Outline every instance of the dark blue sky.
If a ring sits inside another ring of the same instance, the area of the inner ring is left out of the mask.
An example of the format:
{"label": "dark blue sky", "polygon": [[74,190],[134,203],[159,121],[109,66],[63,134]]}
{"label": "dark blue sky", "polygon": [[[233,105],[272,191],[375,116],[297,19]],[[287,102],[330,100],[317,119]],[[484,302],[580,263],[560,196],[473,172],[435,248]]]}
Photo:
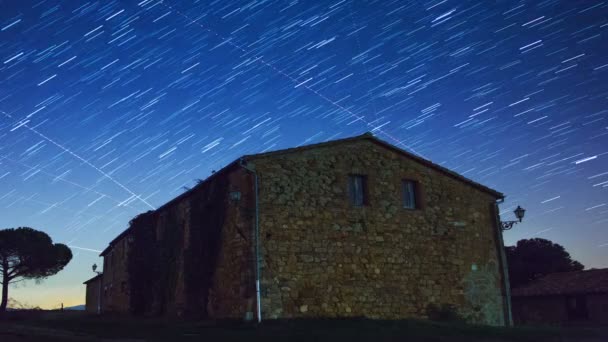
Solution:
{"label": "dark blue sky", "polygon": [[[587,267],[608,267],[608,1],[253,1],[0,1],[0,227],[31,226],[48,232],[54,239],[73,246],[77,257],[63,273],[49,280],[45,295],[84,301],[82,281],[91,276],[90,265],[99,261],[97,254],[85,249],[100,250],[138,213],[160,205],[240,155],[318,142],[372,131],[381,138],[507,194],[502,219],[513,219],[512,210],[518,203],[528,210],[525,221],[504,235],[509,245],[522,238],[541,237],[559,242]],[[49,306],[55,305],[35,296],[32,286],[16,290],[16,297]]]}

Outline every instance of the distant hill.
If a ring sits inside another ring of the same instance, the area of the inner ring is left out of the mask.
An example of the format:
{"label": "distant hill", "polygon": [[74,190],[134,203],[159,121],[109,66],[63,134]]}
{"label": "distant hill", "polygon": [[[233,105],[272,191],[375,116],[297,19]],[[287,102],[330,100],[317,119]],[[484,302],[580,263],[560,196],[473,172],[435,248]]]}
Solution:
{"label": "distant hill", "polygon": [[84,311],[85,310],[85,306],[84,304],[82,305],[78,305],[69,307],[65,307],[64,310],[80,311]]}

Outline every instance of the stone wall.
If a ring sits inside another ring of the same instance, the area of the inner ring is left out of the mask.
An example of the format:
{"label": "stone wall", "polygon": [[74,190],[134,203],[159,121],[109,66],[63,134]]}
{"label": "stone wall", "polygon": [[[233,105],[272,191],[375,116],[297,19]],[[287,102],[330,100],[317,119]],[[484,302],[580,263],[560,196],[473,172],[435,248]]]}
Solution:
{"label": "stone wall", "polygon": [[608,296],[607,292],[602,294],[591,294],[587,295],[587,303],[590,321],[597,325],[608,326]]}
{"label": "stone wall", "polygon": [[88,313],[98,313],[99,297],[101,281],[102,281],[101,277],[97,277],[90,280],[86,283],[86,292],[85,311]]}
{"label": "stone wall", "polygon": [[253,189],[253,177],[241,167],[228,175],[228,185],[226,191],[226,195],[231,192],[237,192],[241,194],[240,200],[232,201],[228,199],[225,218],[220,234],[221,247],[218,251],[217,260],[214,275],[211,279],[209,298],[207,309],[210,317],[216,318],[243,319],[247,317],[252,319],[255,315],[255,275],[254,252],[254,235],[255,201]]}
{"label": "stone wall", "polygon": [[[253,188],[252,177],[239,167],[233,167],[215,175],[150,214],[149,220],[142,220],[142,226],[133,227],[138,251],[145,251],[147,257],[138,259],[131,267],[132,273],[140,272],[143,263],[151,266],[145,271],[156,276],[141,282],[142,275],[132,275],[133,291],[146,293],[145,303],[139,303],[135,313],[151,315],[184,316],[204,318],[244,318],[247,312],[253,310],[255,287],[253,272]],[[242,192],[240,202],[231,202],[228,198],[230,190]],[[140,224],[135,220],[134,225]]]}
{"label": "stone wall", "polygon": [[563,296],[547,296],[543,297],[514,297],[512,300],[514,321],[516,325],[540,325],[544,324],[555,325],[559,325],[568,321],[568,315],[566,305],[566,298]]}
{"label": "stone wall", "polygon": [[129,311],[129,292],[127,266],[127,258],[129,245],[126,236],[114,242],[110,249],[104,255],[104,264],[102,280],[102,312],[118,312],[125,313]]}
{"label": "stone wall", "polygon": [[[489,194],[367,140],[358,140],[350,142],[288,153],[254,156],[249,164],[260,174],[260,234],[262,250],[262,309],[264,318],[319,317],[344,317],[361,316],[386,319],[409,318],[425,318],[428,304],[452,304],[471,322],[504,325],[502,288],[497,252],[495,217],[491,212],[496,198]],[[367,175],[369,204],[363,207],[351,207],[347,193],[348,174]],[[402,208],[401,182],[404,178],[417,181],[420,186],[422,208],[414,210]]]}
{"label": "stone wall", "polygon": [[588,315],[588,319],[571,322],[568,315],[567,304],[568,297],[563,295],[549,296],[522,296],[513,298],[513,316],[516,324],[521,325],[564,325],[573,324],[582,325],[587,324],[595,326],[604,325],[608,323],[608,294],[589,294],[585,295]]}

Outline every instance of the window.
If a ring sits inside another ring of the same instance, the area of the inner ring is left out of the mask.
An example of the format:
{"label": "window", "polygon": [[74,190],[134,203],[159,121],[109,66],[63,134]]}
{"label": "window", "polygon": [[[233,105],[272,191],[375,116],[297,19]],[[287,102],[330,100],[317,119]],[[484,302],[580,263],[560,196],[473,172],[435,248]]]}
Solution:
{"label": "window", "polygon": [[403,207],[409,209],[415,209],[419,208],[419,202],[417,196],[418,191],[417,187],[418,187],[416,182],[411,180],[402,180],[402,196]]}
{"label": "window", "polygon": [[349,195],[350,203],[355,206],[363,206],[367,204],[367,177],[363,175],[350,175],[348,183],[348,191]]}

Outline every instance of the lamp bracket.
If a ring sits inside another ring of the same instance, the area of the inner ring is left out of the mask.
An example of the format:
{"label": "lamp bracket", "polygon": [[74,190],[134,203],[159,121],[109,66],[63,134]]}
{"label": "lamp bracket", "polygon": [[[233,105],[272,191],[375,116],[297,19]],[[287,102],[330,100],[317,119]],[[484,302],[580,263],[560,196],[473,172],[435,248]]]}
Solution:
{"label": "lamp bracket", "polygon": [[519,221],[502,221],[500,222],[501,230],[503,231],[512,229],[515,224],[519,223]]}

